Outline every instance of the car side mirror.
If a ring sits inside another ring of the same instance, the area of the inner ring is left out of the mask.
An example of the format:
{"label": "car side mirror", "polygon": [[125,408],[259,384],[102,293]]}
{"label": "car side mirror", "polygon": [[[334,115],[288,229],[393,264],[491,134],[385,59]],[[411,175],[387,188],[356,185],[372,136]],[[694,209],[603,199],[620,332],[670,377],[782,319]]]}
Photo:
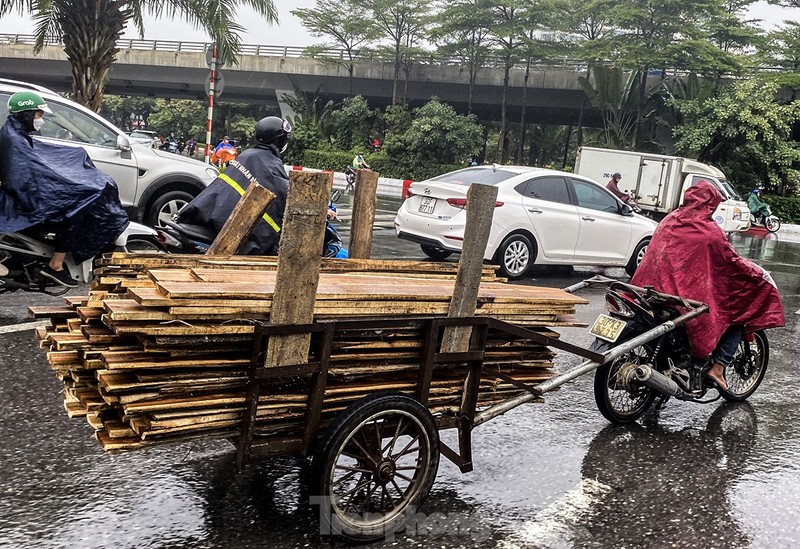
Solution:
{"label": "car side mirror", "polygon": [[128,152],[132,150],[131,143],[127,135],[117,135],[117,141],[116,148],[121,151]]}
{"label": "car side mirror", "polygon": [[626,204],[622,204],[621,207],[621,214],[624,216],[632,216],[633,214],[633,210],[630,206]]}

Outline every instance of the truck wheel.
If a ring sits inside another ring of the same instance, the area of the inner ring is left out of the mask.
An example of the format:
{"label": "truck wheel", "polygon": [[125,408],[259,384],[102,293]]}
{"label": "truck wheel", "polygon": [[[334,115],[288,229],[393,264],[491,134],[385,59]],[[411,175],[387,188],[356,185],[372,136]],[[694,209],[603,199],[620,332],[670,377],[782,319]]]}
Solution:
{"label": "truck wheel", "polygon": [[363,398],[344,411],[329,428],[325,439],[314,455],[312,463],[315,494],[319,496],[321,528],[322,534],[337,536],[351,541],[362,542],[384,538],[404,528],[415,515],[428,494],[436,477],[439,463],[439,441],[436,423],[427,408],[411,397],[396,393],[382,393]]}
{"label": "truck wheel", "polygon": [[500,245],[496,253],[496,261],[499,265],[498,271],[500,275],[511,280],[515,280],[523,278],[529,271],[536,259],[536,248],[529,238],[522,234],[512,234],[505,239]]}
{"label": "truck wheel", "polygon": [[159,226],[164,226],[164,221],[170,221],[173,215],[193,199],[196,195],[184,190],[170,190],[154,197],[145,213],[144,220],[145,224],[152,227]]}
{"label": "truck wheel", "polygon": [[639,243],[636,247],[628,263],[625,268],[627,274],[631,277],[633,277],[638,267],[642,261],[651,240],[647,239]]}

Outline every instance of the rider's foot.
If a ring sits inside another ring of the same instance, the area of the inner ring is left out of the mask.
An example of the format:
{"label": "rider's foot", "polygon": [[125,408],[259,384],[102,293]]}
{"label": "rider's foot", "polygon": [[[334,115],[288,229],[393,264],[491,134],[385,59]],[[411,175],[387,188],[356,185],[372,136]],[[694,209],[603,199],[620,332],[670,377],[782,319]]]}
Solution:
{"label": "rider's foot", "polygon": [[59,270],[54,270],[48,265],[41,269],[40,273],[42,276],[59,285],[69,287],[78,287],[78,282],[71,278],[69,274],[65,269]]}
{"label": "rider's foot", "polygon": [[711,369],[710,369],[706,375],[707,378],[714,382],[721,392],[727,392],[728,388],[728,385],[724,377],[724,369],[722,365],[715,362]]}

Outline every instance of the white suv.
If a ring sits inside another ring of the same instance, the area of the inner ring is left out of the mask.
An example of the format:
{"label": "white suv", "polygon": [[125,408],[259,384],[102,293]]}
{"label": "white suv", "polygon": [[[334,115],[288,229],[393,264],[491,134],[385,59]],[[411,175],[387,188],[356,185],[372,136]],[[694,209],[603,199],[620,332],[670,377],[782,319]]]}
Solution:
{"label": "white suv", "polygon": [[45,141],[70,146],[83,146],[98,168],[112,177],[118,185],[121,202],[133,219],[151,226],[162,224],[217,177],[219,171],[214,167],[192,159],[160,151],[141,144],[132,144],[130,138],[112,124],[94,112],[45,88],[28,83],[0,79],[0,123],[4,123],[7,116],[7,101],[13,93],[25,90],[34,90],[43,97],[54,114],[45,114],[45,125],[35,138]]}

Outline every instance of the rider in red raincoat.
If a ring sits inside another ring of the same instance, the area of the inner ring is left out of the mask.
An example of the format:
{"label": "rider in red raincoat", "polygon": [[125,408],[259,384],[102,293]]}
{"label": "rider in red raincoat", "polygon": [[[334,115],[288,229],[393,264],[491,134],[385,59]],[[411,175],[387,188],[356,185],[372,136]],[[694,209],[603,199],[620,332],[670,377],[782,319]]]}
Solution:
{"label": "rider in red raincoat", "polygon": [[723,199],[717,188],[705,181],[700,181],[685,191],[683,204],[661,222],[655,232],[643,260],[631,282],[638,286],[653,286],[656,290],[703,302],[709,306],[709,313],[689,321],[686,326],[693,353],[698,357],[712,356],[714,363],[708,375],[723,391],[728,388],[724,378],[724,367],[731,363],[743,331],[747,332],[786,325],[779,293],[770,276],[758,265],[738,255],[711,216]]}

